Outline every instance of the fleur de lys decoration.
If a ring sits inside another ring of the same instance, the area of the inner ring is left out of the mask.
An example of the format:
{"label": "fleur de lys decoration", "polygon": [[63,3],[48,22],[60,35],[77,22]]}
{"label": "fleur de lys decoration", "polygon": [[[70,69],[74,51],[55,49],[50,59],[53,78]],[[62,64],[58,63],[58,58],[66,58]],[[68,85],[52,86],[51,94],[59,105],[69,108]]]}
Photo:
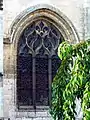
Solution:
{"label": "fleur de lys decoration", "polygon": [[46,22],[47,21],[39,20],[41,21],[34,22],[28,27],[27,28],[26,30],[25,28],[24,34],[25,38],[25,42],[26,42],[23,47],[23,49],[27,46],[29,48],[29,52],[33,54],[37,54],[41,52],[41,54],[44,54],[51,55],[51,56],[55,54],[55,50],[58,48],[60,41],[60,34],[58,30],[54,28],[51,24]]}

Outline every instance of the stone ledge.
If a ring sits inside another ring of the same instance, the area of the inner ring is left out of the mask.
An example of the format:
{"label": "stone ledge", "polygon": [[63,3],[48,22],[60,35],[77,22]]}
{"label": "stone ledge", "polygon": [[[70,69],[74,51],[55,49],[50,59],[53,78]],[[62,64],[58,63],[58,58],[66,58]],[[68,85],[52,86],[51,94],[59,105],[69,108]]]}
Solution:
{"label": "stone ledge", "polygon": [[37,117],[35,118],[16,118],[16,120],[53,120],[49,117]]}
{"label": "stone ledge", "polygon": [[37,113],[33,112],[16,112],[16,118],[21,118],[23,117],[30,118],[28,117],[32,118],[37,117],[35,118],[42,117],[50,117],[50,113],[49,115],[48,111],[45,111],[41,112],[35,112]]}

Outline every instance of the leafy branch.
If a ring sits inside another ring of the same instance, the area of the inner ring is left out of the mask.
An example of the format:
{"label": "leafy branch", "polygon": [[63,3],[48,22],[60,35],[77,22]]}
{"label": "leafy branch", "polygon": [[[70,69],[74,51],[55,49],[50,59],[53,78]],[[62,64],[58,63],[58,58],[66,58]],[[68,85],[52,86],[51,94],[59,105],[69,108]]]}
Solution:
{"label": "leafy branch", "polygon": [[[84,120],[90,120],[88,119],[87,118],[86,111],[87,111],[84,105],[84,103],[86,107],[87,105],[86,98],[89,96],[88,104],[90,105],[90,91],[88,88],[87,96],[84,94],[86,94],[85,90],[86,91],[87,82],[89,83],[90,69],[90,40],[87,40],[75,45],[70,45],[66,42],[64,42],[59,46],[58,53],[59,56],[62,61],[62,62],[57,74],[54,79],[52,85],[52,95],[51,108],[50,112],[54,119],[55,120],[75,120],[75,113],[76,115],[75,107],[76,109],[75,101],[76,97],[81,99],[84,117]],[[90,83],[89,85],[88,83],[88,87],[90,87]],[[90,114],[90,110],[89,108],[89,112]],[[90,109],[90,106],[89,107]],[[90,118],[90,115],[89,116]]]}

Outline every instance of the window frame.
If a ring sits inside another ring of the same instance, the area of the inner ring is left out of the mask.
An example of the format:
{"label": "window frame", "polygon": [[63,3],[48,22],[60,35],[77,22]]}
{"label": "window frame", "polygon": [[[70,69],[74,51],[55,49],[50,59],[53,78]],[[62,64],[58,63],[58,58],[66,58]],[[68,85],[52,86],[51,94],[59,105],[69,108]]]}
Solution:
{"label": "window frame", "polygon": [[[34,108],[34,110],[38,109],[36,110],[43,109],[48,109],[50,106],[51,101],[50,103],[51,99],[51,86],[52,80],[51,82],[52,76],[52,66],[51,68],[52,64],[52,59],[51,61],[52,57],[52,55],[51,57],[49,53],[48,62],[48,74],[49,88],[49,102],[48,100],[49,104],[48,106],[44,106],[40,105],[41,106],[36,106],[36,76],[35,71],[36,73],[35,66],[35,57],[36,59],[35,55],[32,55],[32,65],[33,63],[32,67],[33,65],[32,70],[32,78],[33,84],[32,82],[33,86],[33,105],[31,106],[32,105],[29,106],[25,105],[27,106],[22,106],[24,105],[20,106],[22,105],[18,106],[18,101],[17,103],[17,107],[20,111],[20,109],[25,109],[30,110],[28,109],[33,110]],[[61,37],[60,39],[63,39],[63,37],[62,37],[60,32],[58,31]],[[55,26],[54,25],[54,27],[55,27]],[[18,94],[18,93],[17,92],[17,94]]]}

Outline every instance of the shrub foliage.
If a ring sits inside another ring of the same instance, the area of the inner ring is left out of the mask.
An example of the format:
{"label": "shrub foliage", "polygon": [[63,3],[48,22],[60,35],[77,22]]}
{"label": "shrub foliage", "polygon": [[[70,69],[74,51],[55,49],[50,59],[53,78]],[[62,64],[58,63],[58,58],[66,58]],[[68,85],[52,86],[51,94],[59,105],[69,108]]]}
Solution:
{"label": "shrub foliage", "polygon": [[81,99],[81,105],[83,112],[83,120],[90,120],[90,40],[86,40],[86,41],[81,42],[77,44],[71,45],[69,43],[65,42],[61,43],[58,49],[58,55],[59,57],[62,61],[61,65],[53,81],[52,86],[52,95],[50,111],[51,114],[54,119],[55,120],[75,120],[76,111],[75,110],[76,106],[75,101],[76,98]]}

